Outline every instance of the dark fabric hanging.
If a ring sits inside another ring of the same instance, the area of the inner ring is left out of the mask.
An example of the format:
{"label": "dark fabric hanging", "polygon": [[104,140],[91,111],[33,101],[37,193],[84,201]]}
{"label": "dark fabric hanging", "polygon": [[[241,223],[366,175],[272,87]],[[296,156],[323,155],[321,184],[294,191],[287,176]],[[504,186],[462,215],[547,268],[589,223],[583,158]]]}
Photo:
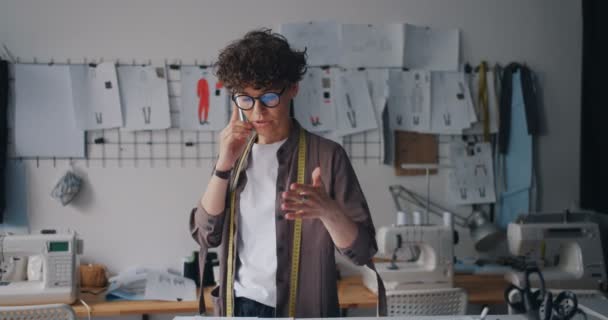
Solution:
{"label": "dark fabric hanging", "polygon": [[580,173],[580,195],[581,207],[601,212],[608,214],[608,101],[606,85],[608,85],[608,47],[606,43],[608,36],[608,1],[602,0],[582,0],[583,18],[583,59],[581,104],[582,108],[581,119],[581,150]]}
{"label": "dark fabric hanging", "polygon": [[512,84],[512,74],[520,70],[521,76],[521,84],[525,107],[527,127],[529,135],[537,135],[539,131],[539,113],[537,92],[533,74],[531,70],[526,66],[518,63],[511,63],[503,69],[502,76],[502,82],[500,90],[501,94],[500,96],[499,109],[500,128],[498,136],[498,149],[501,154],[506,154],[508,150],[510,131],[511,100]]}
{"label": "dark fabric hanging", "polygon": [[6,196],[5,183],[7,154],[8,126],[7,120],[8,106],[9,78],[8,65],[7,61],[0,60],[0,223],[3,223],[3,217],[6,205]]}

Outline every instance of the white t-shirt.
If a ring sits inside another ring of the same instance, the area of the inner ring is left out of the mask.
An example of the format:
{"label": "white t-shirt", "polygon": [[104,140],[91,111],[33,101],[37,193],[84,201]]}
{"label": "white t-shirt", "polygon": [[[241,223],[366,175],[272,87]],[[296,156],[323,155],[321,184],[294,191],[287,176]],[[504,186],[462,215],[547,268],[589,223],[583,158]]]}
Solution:
{"label": "white t-shirt", "polygon": [[254,144],[251,151],[251,163],[246,171],[247,182],[240,196],[240,210],[238,236],[238,257],[241,264],[236,277],[234,287],[236,296],[248,298],[271,307],[276,307],[276,280],[277,260],[276,251],[275,204],[276,184],[278,169],[277,151],[287,139],[271,144]]}

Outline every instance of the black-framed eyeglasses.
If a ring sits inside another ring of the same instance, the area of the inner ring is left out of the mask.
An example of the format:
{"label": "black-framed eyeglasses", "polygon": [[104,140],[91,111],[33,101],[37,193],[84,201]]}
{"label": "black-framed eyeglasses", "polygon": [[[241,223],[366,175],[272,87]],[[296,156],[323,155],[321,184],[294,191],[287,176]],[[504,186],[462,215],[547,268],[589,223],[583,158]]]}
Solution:
{"label": "black-framed eyeglasses", "polygon": [[255,104],[255,100],[257,100],[264,106],[268,108],[273,108],[279,105],[281,95],[283,94],[287,87],[285,87],[279,92],[267,92],[257,97],[253,97],[245,94],[235,94],[231,97],[237,107],[243,110],[249,110],[253,108]]}

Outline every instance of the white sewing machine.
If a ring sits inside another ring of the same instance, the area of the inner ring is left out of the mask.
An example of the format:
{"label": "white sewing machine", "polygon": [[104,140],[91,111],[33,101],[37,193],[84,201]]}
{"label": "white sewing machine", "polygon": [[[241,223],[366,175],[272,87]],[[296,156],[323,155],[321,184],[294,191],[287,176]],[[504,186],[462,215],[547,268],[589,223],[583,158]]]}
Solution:
{"label": "white sewing machine", "polygon": [[[524,256],[526,260],[535,262],[542,272],[546,287],[552,289],[599,289],[601,284],[605,285],[607,280],[606,270],[599,227],[597,223],[590,221],[567,221],[567,214],[562,222],[553,219],[548,222],[538,221],[527,221],[523,217],[520,222],[509,224],[507,233],[509,250],[513,255]],[[518,286],[523,287],[523,274],[518,272],[510,272],[505,275],[506,280]],[[539,282],[534,279],[531,284],[537,287]]]}
{"label": "white sewing machine", "polygon": [[75,301],[78,291],[77,255],[82,253],[82,241],[78,240],[75,233],[65,233],[61,234],[37,234],[0,236],[0,263],[12,257],[40,256],[42,260],[42,276],[40,281],[0,281],[0,305],[16,305],[58,303],[71,303]]}
{"label": "white sewing machine", "polygon": [[[444,225],[404,225],[379,228],[377,233],[378,255],[393,255],[392,261],[376,263],[378,273],[383,281],[386,290],[404,290],[442,288],[448,288],[453,286],[453,247],[454,235],[451,217],[444,220]],[[371,290],[377,293],[377,282],[375,273],[367,268],[363,274],[363,282]],[[396,261],[398,251],[407,251],[408,249],[413,252],[411,258],[406,261]]]}

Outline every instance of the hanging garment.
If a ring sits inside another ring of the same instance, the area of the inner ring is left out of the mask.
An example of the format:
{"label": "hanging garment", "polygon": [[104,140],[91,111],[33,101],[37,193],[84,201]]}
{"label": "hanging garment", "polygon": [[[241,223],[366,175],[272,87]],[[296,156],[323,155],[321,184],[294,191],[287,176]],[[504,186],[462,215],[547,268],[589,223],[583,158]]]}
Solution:
{"label": "hanging garment", "polygon": [[[501,112],[501,124],[505,122],[509,124],[506,136],[502,140],[506,145],[499,145],[499,149],[508,151],[498,155],[501,168],[498,172],[502,175],[500,193],[498,201],[498,223],[501,227],[505,227],[519,215],[523,213],[528,213],[530,209],[530,195],[533,178],[533,137],[531,133],[537,129],[530,130],[530,123],[525,103],[525,94],[522,88],[522,71],[516,68],[513,73],[509,71],[503,80],[502,96],[510,95],[508,112]],[[509,81],[511,85],[505,86],[504,81]],[[503,134],[503,127],[499,128]],[[502,97],[501,101],[507,100]]]}
{"label": "hanging garment", "polygon": [[[536,135],[539,131],[539,115],[537,99],[537,92],[532,72],[526,66],[516,63],[510,63],[503,71],[499,110],[499,116],[500,122],[498,140],[498,149],[501,154],[507,153],[510,145],[511,131],[515,129],[512,123],[512,110],[513,102],[512,100],[516,98],[514,92],[516,86],[521,93],[521,102],[524,110],[524,119],[526,126],[525,128],[530,135]],[[518,75],[518,82],[512,81],[516,72]]]}

